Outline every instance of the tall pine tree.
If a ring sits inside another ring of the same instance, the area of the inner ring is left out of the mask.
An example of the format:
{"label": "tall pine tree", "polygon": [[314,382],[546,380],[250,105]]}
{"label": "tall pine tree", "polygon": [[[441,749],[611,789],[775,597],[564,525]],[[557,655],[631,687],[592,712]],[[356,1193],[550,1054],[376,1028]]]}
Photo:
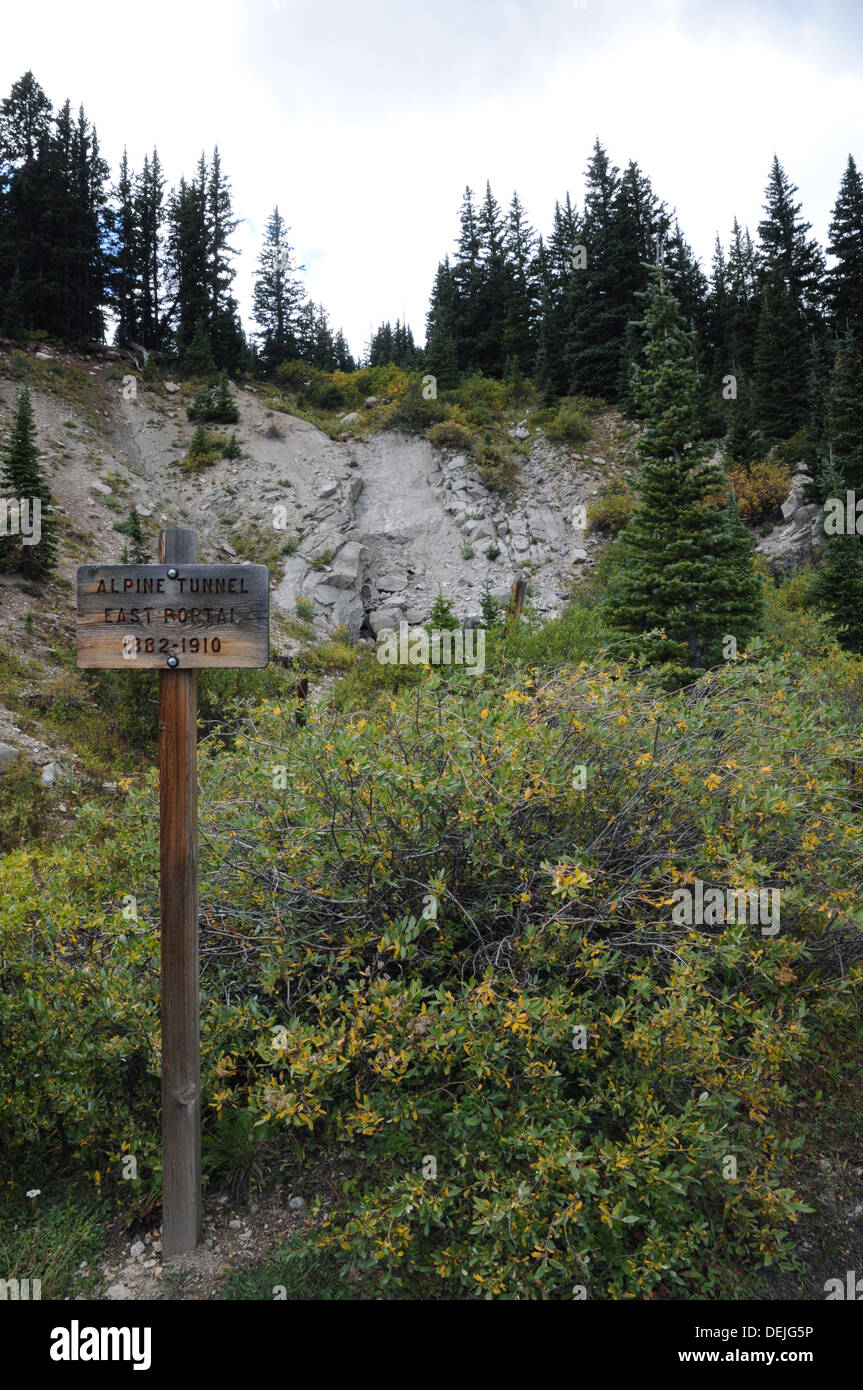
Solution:
{"label": "tall pine tree", "polygon": [[664,269],[659,265],[652,271],[644,318],[646,366],[635,370],[635,389],[645,428],[639,441],[641,505],[635,510],[620,537],[620,566],[610,588],[609,611],[613,624],[621,631],[626,649],[648,662],[664,667],[673,683],[686,682],[722,660],[724,638],[734,635],[740,648],[760,624],[760,588],[735,509],[720,505],[724,479],[720,467],[706,460],[706,449],[699,441],[698,388],[691,338],[682,323],[679,306],[667,287]]}

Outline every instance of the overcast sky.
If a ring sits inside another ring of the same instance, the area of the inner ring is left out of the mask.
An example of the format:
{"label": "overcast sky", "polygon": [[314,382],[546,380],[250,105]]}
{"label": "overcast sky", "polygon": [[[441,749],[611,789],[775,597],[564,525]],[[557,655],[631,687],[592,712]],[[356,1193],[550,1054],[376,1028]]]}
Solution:
{"label": "overcast sky", "polygon": [[863,164],[863,0],[584,0],[470,0],[152,0],[128,6],[113,0],[42,0],[5,8],[0,25],[0,95],[30,67],[56,107],[67,97],[84,105],[115,174],[124,143],[135,170],[155,143],[170,186],[218,143],[241,222],[233,241],[241,253],[235,287],[248,329],[252,277],[265,221],[275,202],[290,226],[309,294],[324,305],[358,354],[381,319],[406,317],[421,343],[435,265],[453,246],[464,185],[482,194],[487,179],[504,207],[516,188],[537,231],[548,233],[554,202],[568,191],[581,206],[584,169],[597,134],[619,167],[634,158],[679,218],[684,233],[708,270],[716,230],[726,239],[734,213],[755,232],[774,150],[798,187],[805,213],[822,243],[849,151]]}

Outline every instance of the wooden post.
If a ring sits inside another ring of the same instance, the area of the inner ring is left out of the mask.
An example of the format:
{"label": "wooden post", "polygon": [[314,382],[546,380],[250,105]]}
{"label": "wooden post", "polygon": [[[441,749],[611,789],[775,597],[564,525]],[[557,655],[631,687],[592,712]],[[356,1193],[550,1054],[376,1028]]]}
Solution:
{"label": "wooden post", "polygon": [[[161,893],[161,976],[163,1200],[162,1250],[165,1257],[195,1248],[199,1240],[201,1225],[201,1109],[200,1086],[198,901],[197,868],[197,672],[194,668],[161,670],[159,680],[160,849]],[[180,570],[197,562],[197,535],[192,529],[171,529],[160,532],[160,561]]]}
{"label": "wooden post", "polygon": [[527,589],[527,580],[518,578],[514,580],[509,601],[506,626],[508,630],[514,630],[519,622]]}

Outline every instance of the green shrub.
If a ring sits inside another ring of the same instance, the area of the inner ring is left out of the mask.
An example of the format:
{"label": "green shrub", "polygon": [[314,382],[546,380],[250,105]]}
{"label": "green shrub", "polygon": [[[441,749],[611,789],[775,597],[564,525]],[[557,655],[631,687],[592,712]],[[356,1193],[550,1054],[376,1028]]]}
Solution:
{"label": "green shrub", "polygon": [[739,466],[729,470],[728,477],[733,486],[737,504],[742,520],[753,527],[781,518],[781,505],[787,498],[791,484],[791,475],[789,465],[775,459],[755,461],[747,467]]}
{"label": "green shrub", "polygon": [[590,503],[587,510],[587,534],[595,532],[609,536],[616,536],[627,523],[637,503],[634,495],[627,485],[616,482],[603,495]]}
{"label": "green shrub", "polygon": [[[262,700],[224,737],[201,739],[200,776],[208,823],[200,854],[203,1139],[209,1172],[246,1190],[274,1163],[344,1174],[317,1213],[313,1238],[336,1286],[373,1287],[376,1297],[570,1300],[576,1284],[595,1299],[708,1298],[739,1269],[794,1260],[796,1122],[787,1083],[824,1040],[859,1035],[860,931],[853,914],[862,824],[847,792],[860,732],[861,662],[826,647],[813,662],[794,656],[733,662],[680,696],[663,695],[621,669],[582,662],[551,673],[490,666],[485,677],[357,661],[393,691],[354,719],[316,703],[298,737],[290,695]],[[111,818],[85,802],[71,834],[54,846],[0,857],[2,1165],[25,1181],[47,1167],[110,1193],[126,1213],[149,1208],[159,1191],[158,785],[155,770],[130,787]],[[672,919],[674,893],[695,879],[720,887],[779,886],[782,932],[769,939],[748,923],[690,928]],[[139,1159],[136,1183],[119,1180],[127,1153]],[[136,895],[136,917],[122,911],[127,894]],[[726,1177],[726,1157],[737,1159],[737,1181]],[[288,774],[276,789],[274,763]]]}
{"label": "green shrub", "polygon": [[49,821],[50,804],[47,794],[41,784],[39,769],[21,755],[17,761],[0,774],[0,854],[37,841],[46,831]]}
{"label": "green shrub", "polygon": [[591,438],[591,425],[583,406],[570,399],[562,400],[555,413],[544,426],[546,434],[553,439],[569,443],[581,443]]}
{"label": "green shrub", "polygon": [[236,423],[239,418],[239,411],[230,393],[226,375],[222,372],[217,386],[199,391],[191,405],[187,407],[187,416],[190,421],[225,423]]}
{"label": "green shrub", "polygon": [[444,420],[447,414],[446,407],[437,399],[426,399],[422,393],[423,389],[419,381],[412,381],[405,391],[387,408],[383,424],[384,429],[398,429],[416,433],[425,433],[431,426]]}
{"label": "green shrub", "polygon": [[312,622],[314,618],[314,603],[309,599],[301,596],[296,598],[296,610],[299,618],[306,622]]}
{"label": "green shrub", "polygon": [[454,448],[464,452],[471,453],[474,447],[474,437],[465,427],[452,420],[444,420],[434,425],[426,431],[426,438],[436,446]]}

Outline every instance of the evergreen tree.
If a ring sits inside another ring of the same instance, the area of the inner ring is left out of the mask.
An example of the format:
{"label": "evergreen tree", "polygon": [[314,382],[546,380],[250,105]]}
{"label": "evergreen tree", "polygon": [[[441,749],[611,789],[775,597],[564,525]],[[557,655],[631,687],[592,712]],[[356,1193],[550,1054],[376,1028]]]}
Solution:
{"label": "evergreen tree", "polygon": [[706,460],[706,450],[699,440],[697,379],[691,341],[682,324],[679,307],[665,283],[665,271],[658,265],[651,275],[644,321],[646,367],[635,369],[635,388],[645,428],[637,448],[642,462],[640,485],[641,501],[620,537],[621,564],[610,590],[609,610],[613,623],[622,631],[627,649],[650,663],[665,666],[674,682],[684,681],[722,660],[724,637],[733,634],[740,646],[760,625],[760,590],[734,508],[723,507],[717,500],[723,489],[722,469]]}
{"label": "evergreen tree", "polygon": [[[665,242],[669,228],[668,214],[637,164],[631,161],[621,177],[597,140],[588,166],[583,231],[588,266],[572,275],[567,298],[568,338],[565,354],[570,374],[569,390],[598,395],[615,402],[621,388],[626,389],[636,339],[628,328],[637,312],[638,298],[647,284],[647,266],[655,256],[657,244]],[[676,264],[669,273],[676,274]]]}
{"label": "evergreen tree", "polygon": [[501,377],[503,370],[507,316],[514,299],[514,287],[505,249],[505,224],[498,205],[487,182],[485,197],[477,219],[479,239],[480,269],[476,300],[477,326],[473,363],[484,375]]}
{"label": "evergreen tree", "polygon": [[456,289],[448,257],[438,266],[432,291],[426,323],[425,365],[428,372],[436,377],[439,390],[453,389],[457,386],[459,377],[458,354],[456,339]]}
{"label": "evergreen tree", "polygon": [[755,347],[760,307],[760,296],[757,257],[748,229],[742,229],[735,216],[727,263],[727,292],[725,303],[724,337],[726,360],[720,363],[718,375],[724,376],[731,370],[730,363],[735,362],[744,373],[751,374],[754,366]]}
{"label": "evergreen tree", "polygon": [[808,411],[807,403],[809,360],[804,324],[791,296],[786,279],[778,270],[764,286],[755,350],[754,377],[755,418],[757,426],[770,442],[788,439],[805,424]]}
{"label": "evergreen tree", "polygon": [[51,101],[29,70],[12,87],[9,96],[0,103],[0,165],[18,170],[36,161],[50,135],[52,111]]}
{"label": "evergreen tree", "polygon": [[238,314],[237,303],[230,290],[236,273],[230,259],[237,253],[228,243],[240,220],[233,216],[229,180],[223,175],[219,150],[215,147],[207,185],[208,273],[207,278],[211,348],[217,366],[234,372],[244,346],[244,337]]}
{"label": "evergreen tree", "polygon": [[367,353],[367,361],[369,366],[383,366],[391,364],[408,369],[415,369],[419,364],[421,355],[415,344],[411,328],[397,319],[394,330],[389,320],[381,325],[371,337]]}
{"label": "evergreen tree", "polygon": [[[333,350],[336,369],[349,373],[355,370],[357,364],[351,353],[343,332],[340,328],[334,338],[334,345]],[[414,349],[415,356],[419,357],[419,350]],[[411,343],[413,342],[411,335]]]}
{"label": "evergreen tree", "polygon": [[458,371],[463,372],[475,369],[478,363],[481,331],[480,312],[480,290],[482,278],[480,228],[472,191],[468,186],[464,193],[460,215],[460,232],[451,275],[454,292],[452,332],[456,350]]}
{"label": "evergreen tree", "polygon": [[540,388],[547,399],[549,393],[561,395],[567,392],[571,375],[567,362],[571,343],[574,308],[585,268],[574,268],[575,248],[584,246],[582,225],[568,192],[563,204],[555,203],[552,231],[546,246],[540,236],[532,274],[533,307],[534,319],[533,336],[545,365],[539,373],[535,363],[533,374],[538,383],[541,374],[543,383]]}
{"label": "evergreen tree", "polygon": [[139,280],[141,269],[141,253],[138,214],[132,176],[129,170],[127,151],[124,147],[116,193],[118,207],[113,223],[117,243],[113,278],[113,305],[118,321],[115,333],[115,343],[121,347],[133,342],[140,342],[140,317],[141,286]]}
{"label": "evergreen tree", "polygon": [[827,434],[836,463],[846,481],[847,486],[863,494],[863,361],[853,333],[849,327],[840,343],[836,353],[826,406],[826,418]]}
{"label": "evergreen tree", "polygon": [[827,274],[827,295],[830,318],[835,331],[841,334],[850,327],[858,342],[863,342],[863,181],[851,154],[843,176],[829,227],[829,242],[827,250],[837,261]]}
{"label": "evergreen tree", "polygon": [[149,350],[160,350],[167,345],[167,329],[161,305],[163,268],[162,230],[165,219],[164,198],[164,184],[158,152],[155,147],[150,158],[145,155],[142,173],[136,184],[135,209],[138,260],[137,269],[138,294],[139,298],[137,318],[138,343]]}
{"label": "evergreen tree", "polygon": [[295,264],[294,252],[288,241],[288,229],[276,206],[268,222],[255,283],[253,300],[255,320],[259,326],[258,337],[261,358],[267,370],[272,371],[281,363],[299,356],[296,329],[297,311],[304,297],[304,291],[298,272],[304,268]]}
{"label": "evergreen tree", "polygon": [[755,461],[762,452],[759,437],[755,429],[754,412],[751,383],[742,368],[732,361],[728,374],[734,376],[736,383],[736,396],[729,399],[725,406],[727,414],[727,430],[724,443],[727,456],[736,463],[747,465]]}
{"label": "evergreen tree", "polygon": [[601,396],[610,401],[615,401],[621,362],[621,344],[630,313],[629,305],[619,292],[619,276],[629,274],[623,263],[622,245],[615,224],[620,186],[619,171],[597,139],[585,173],[586,191],[581,232],[586,254],[586,266],[571,274],[564,303],[568,326],[565,358],[568,376],[566,390]]}
{"label": "evergreen tree", "polygon": [[514,358],[519,370],[523,374],[531,369],[536,349],[536,343],[533,329],[535,290],[533,282],[533,270],[535,263],[536,237],[517,195],[514,191],[508,212],[504,236],[505,253],[508,265],[507,298],[505,306],[502,351],[505,365]]}
{"label": "evergreen tree", "polygon": [[[852,652],[863,653],[863,537],[854,532],[835,535],[824,534],[824,553],[821,567],[810,589],[811,596],[826,608],[829,623],[841,645]],[[819,476],[819,487],[824,499],[831,497],[844,499],[846,491],[846,479],[830,458],[824,465]]]}
{"label": "evergreen tree", "polygon": [[135,506],[133,506],[125,522],[115,523],[114,529],[129,538],[131,542],[131,552],[127,544],[124,548],[122,563],[130,563],[136,565],[150,564],[151,555],[147,547],[143,521]]}
{"label": "evergreen tree", "polygon": [[56,565],[56,525],[50,490],[39,469],[39,459],[32,405],[28,389],[24,386],[19,393],[15,414],[3,459],[2,482],[7,499],[26,500],[35,520],[35,505],[37,501],[41,510],[40,524],[41,532],[38,544],[24,544],[20,534],[0,537],[0,561],[4,568],[16,570],[28,578],[41,579],[46,577]]}
{"label": "evergreen tree", "polygon": [[824,255],[816,241],[806,237],[812,225],[803,221],[800,204],[794,204],[794,195],[797,191],[774,154],[766,192],[765,216],[759,224],[761,275],[762,283],[782,284],[794,314],[801,322],[805,333],[820,333],[823,329],[821,298],[821,288],[825,271]]}
{"label": "evergreen tree", "polygon": [[[172,300],[168,312],[174,331],[175,347],[182,360],[191,347],[194,339],[203,339],[208,354],[212,359],[212,343],[209,329],[208,260],[209,242],[207,221],[206,164],[202,154],[198,169],[198,177],[188,182],[181,177],[178,189],[172,191],[168,206],[167,268]],[[198,341],[195,348],[196,359],[200,362],[202,345]]]}

